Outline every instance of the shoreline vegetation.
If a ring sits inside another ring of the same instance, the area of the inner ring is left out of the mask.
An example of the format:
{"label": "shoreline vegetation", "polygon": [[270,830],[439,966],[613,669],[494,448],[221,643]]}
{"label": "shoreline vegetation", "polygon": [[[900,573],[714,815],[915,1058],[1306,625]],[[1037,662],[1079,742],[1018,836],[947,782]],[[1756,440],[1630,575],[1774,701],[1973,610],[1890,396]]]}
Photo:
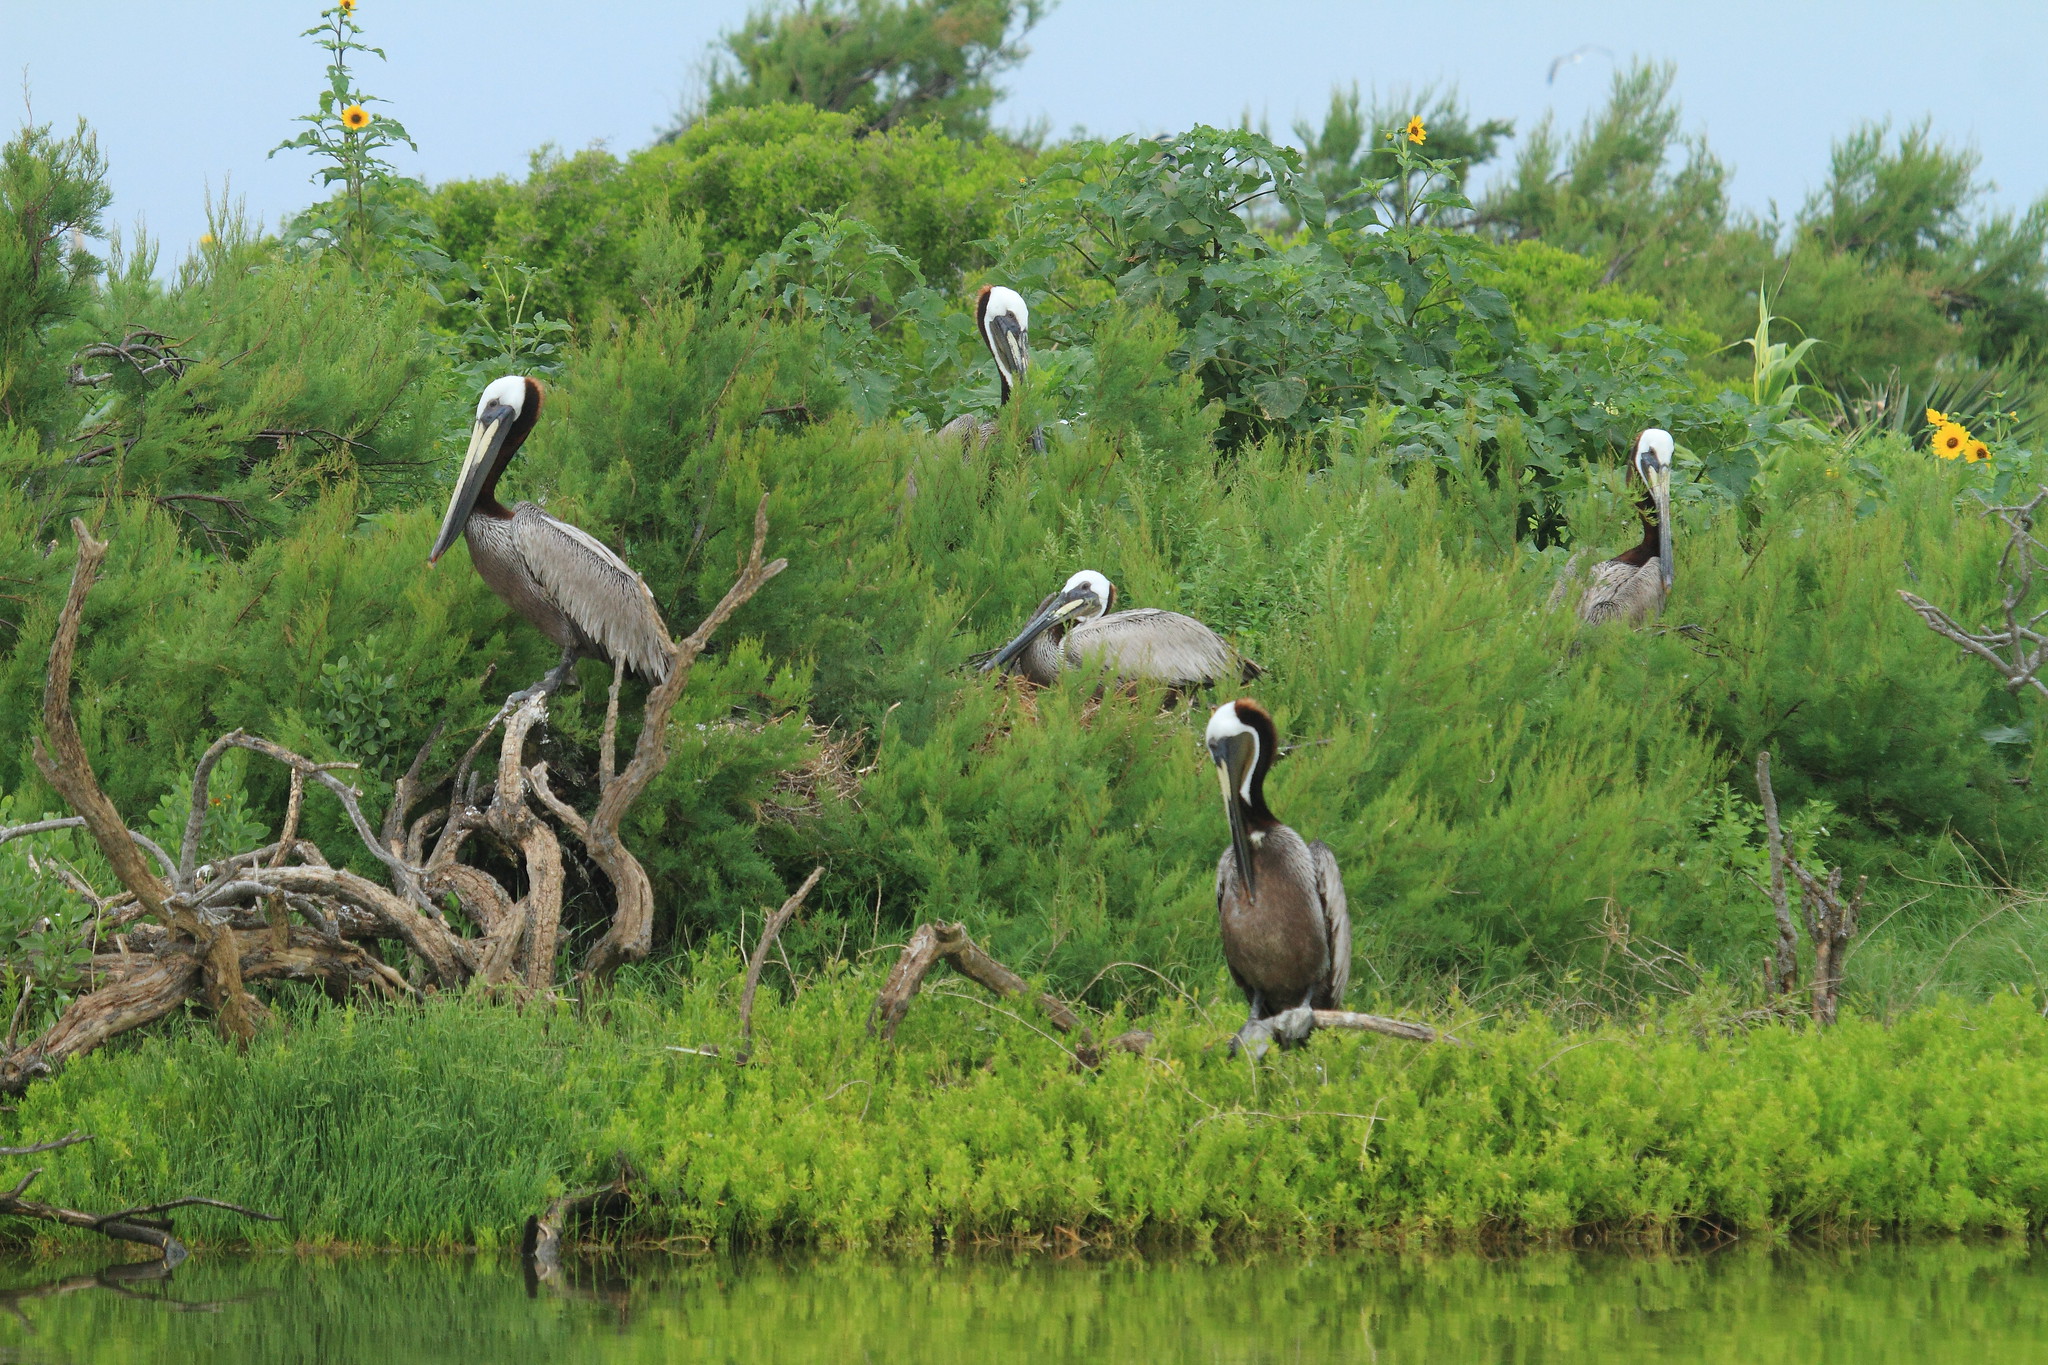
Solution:
{"label": "shoreline vegetation", "polygon": [[[1223,1054],[1235,1007],[1222,992],[1096,1023],[1099,1030],[1142,1025],[1156,1037],[1146,1055],[1111,1054],[1089,1072],[1039,1021],[938,982],[927,989],[889,1048],[864,1036],[880,972],[837,962],[786,1001],[764,991],[753,1016],[754,1060],[733,1064],[735,966],[703,963],[685,975],[644,970],[581,1018],[567,1003],[518,1010],[457,997],[400,1009],[310,1004],[237,1054],[197,1031],[151,1037],[88,1057],[26,1094],[9,1128],[80,1127],[96,1141],[43,1160],[42,1197],[83,1207],[120,1207],[172,1182],[283,1216],[257,1226],[201,1209],[181,1214],[180,1234],[205,1247],[511,1250],[525,1219],[562,1194],[633,1171],[634,1211],[596,1240],[641,1245],[847,1249],[958,1246],[1035,1239],[1102,1246],[1549,1244],[2036,1233],[2048,1219],[2048,1035],[2025,1000],[1934,1001],[1887,1023],[1846,1015],[1832,1030],[1740,1025],[1703,997],[1577,1026],[1521,1008],[1495,1018],[1452,1004],[1431,1017],[1472,1042],[1462,1049],[1319,1031],[1309,1047],[1254,1066]],[[25,1249],[77,1251],[73,1239],[30,1240]]]}
{"label": "shoreline vegetation", "polygon": [[[578,1235],[654,1246],[925,1247],[1038,1238],[1121,1246],[2012,1235],[2048,1228],[2048,811],[2039,794],[2035,490],[2048,487],[2048,203],[2020,217],[1987,208],[1973,158],[1919,128],[1858,130],[1787,234],[1728,209],[1723,165],[1683,130],[1670,69],[1632,63],[1580,135],[1530,130],[1511,178],[1468,200],[1468,176],[1511,133],[1428,91],[1395,111],[1341,98],[1296,149],[1246,127],[1063,142],[997,135],[985,114],[1036,0],[990,0],[970,35],[934,0],[767,10],[736,35],[709,104],[654,148],[537,156],[529,179],[413,184],[386,157],[410,136],[357,79],[373,56],[353,0],[321,14],[328,82],[295,139],[330,196],[269,236],[228,207],[176,270],[106,226],[112,174],[88,129],[23,128],[0,159],[0,1145],[48,1148],[0,1167],[64,1208],[142,1211],[191,1195],[278,1216],[275,1224],[180,1208],[178,1235],[208,1246],[512,1249],[571,1206],[613,1221]],[[1243,1019],[1218,946],[1214,873],[1228,834],[1194,707],[1076,674],[1042,688],[975,669],[1059,583],[1092,568],[1132,604],[1189,614],[1263,672],[1246,690],[1276,721],[1275,807],[1341,866],[1354,930],[1351,1010],[1428,1023],[1461,1045],[1319,1031],[1303,1050],[1232,1060],[1222,1042]],[[585,661],[577,688],[504,706],[559,655],[451,550],[440,572],[422,566],[484,385],[513,373],[547,396],[505,487],[618,552],[676,634],[701,621],[687,670],[656,689]],[[1646,427],[1670,431],[1671,597],[1645,629],[1583,628],[1565,606],[1575,576],[1644,535],[1626,454]],[[867,1032],[885,966],[916,926],[945,923],[1031,986],[994,1000],[941,971],[885,1045]],[[900,19],[916,50],[832,109],[791,102],[862,33],[826,15]],[[1016,376],[998,377],[972,301],[993,284],[1020,296]],[[1031,996],[1084,1016],[1099,1064]],[[79,1245],[9,1219],[0,1234],[36,1251]],[[953,89],[922,112],[884,95]]]}

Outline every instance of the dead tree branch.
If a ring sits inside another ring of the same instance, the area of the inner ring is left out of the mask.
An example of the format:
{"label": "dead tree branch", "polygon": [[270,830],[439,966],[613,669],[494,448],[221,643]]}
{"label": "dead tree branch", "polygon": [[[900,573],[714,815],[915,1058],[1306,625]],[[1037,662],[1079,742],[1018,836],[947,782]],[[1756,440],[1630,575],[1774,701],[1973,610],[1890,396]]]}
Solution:
{"label": "dead tree branch", "polygon": [[[262,1221],[281,1221],[278,1217],[227,1202],[200,1196],[189,1196],[104,1214],[95,1214],[25,1199],[23,1195],[44,1168],[36,1168],[23,1177],[11,1190],[0,1194],[0,1216],[11,1216],[50,1222],[98,1233],[112,1239],[148,1245],[158,1250],[166,1267],[175,1267],[189,1256],[188,1250],[173,1234],[172,1222],[162,1215],[177,1209],[196,1206],[217,1208]],[[69,1138],[23,1151],[37,1151],[91,1140],[90,1136],[73,1135]]]}
{"label": "dead tree branch", "polygon": [[1767,996],[1788,997],[1797,991],[1797,937],[1788,902],[1784,876],[1785,860],[1784,844],[1775,796],[1770,780],[1768,752],[1759,751],[1757,763],[1757,782],[1766,822],[1770,870],[1769,893],[1772,902],[1778,930],[1773,952],[1772,967],[1767,979]]}
{"label": "dead tree branch", "polygon": [[[106,543],[93,537],[81,518],[71,523],[80,548],[67,599],[61,611],[47,669],[43,711],[45,736],[35,737],[32,753],[38,767],[90,830],[119,880],[160,924],[173,925],[173,912],[168,908],[169,890],[142,859],[124,821],[95,779],[71,710],[70,685],[84,604],[108,549]],[[176,925],[198,939],[199,927],[187,911]]]}
{"label": "dead tree branch", "polygon": [[590,951],[579,977],[602,985],[626,962],[644,959],[651,945],[653,913],[652,887],[644,870],[620,838],[619,828],[628,810],[667,762],[667,721],[681,695],[693,665],[717,628],[787,566],[787,559],[762,562],[768,529],[766,494],[757,506],[751,551],[735,582],[716,606],[676,648],[667,679],[651,692],[644,706],[642,726],[631,761],[602,789],[584,841],[588,852],[612,884],[616,905],[612,926]]}
{"label": "dead tree branch", "polygon": [[1780,928],[1768,987],[1780,998],[1789,998],[1797,992],[1796,934],[1790,915],[1786,885],[1786,874],[1800,885],[1802,918],[1815,951],[1809,1013],[1816,1024],[1827,1027],[1837,1021],[1847,947],[1857,928],[1868,879],[1860,876],[1854,894],[1846,901],[1841,898],[1842,869],[1824,869],[1825,877],[1817,877],[1787,850],[1780,825],[1778,807],[1770,779],[1768,753],[1759,753],[1757,773],[1758,787],[1765,815],[1771,869],[1770,892]]}
{"label": "dead tree branch", "polygon": [[824,872],[824,865],[817,865],[800,886],[766,922],[759,941],[749,960],[739,1008],[739,1017],[742,1039],[736,1059],[739,1064],[745,1065],[751,1056],[751,1014],[753,1002],[768,952],[777,937],[802,904]]}
{"label": "dead tree branch", "polygon": [[2042,486],[2036,496],[2022,504],[1987,507],[1986,515],[1998,517],[2008,528],[2008,541],[2000,559],[2002,630],[1967,631],[1941,609],[1904,589],[1898,594],[1932,631],[1992,665],[2006,680],[2007,690],[2016,693],[2030,687],[2048,696],[2048,684],[2038,674],[2048,662],[2048,634],[2040,629],[2048,619],[2048,608],[2032,611],[2035,577],[2048,558],[2048,548],[2033,535],[2034,517],[2048,498],[2048,486]]}

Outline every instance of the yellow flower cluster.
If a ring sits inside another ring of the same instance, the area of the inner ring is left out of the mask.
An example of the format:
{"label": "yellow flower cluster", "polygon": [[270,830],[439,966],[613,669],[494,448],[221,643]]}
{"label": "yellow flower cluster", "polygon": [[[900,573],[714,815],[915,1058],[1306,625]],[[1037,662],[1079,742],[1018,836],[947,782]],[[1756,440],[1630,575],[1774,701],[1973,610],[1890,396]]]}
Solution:
{"label": "yellow flower cluster", "polygon": [[1974,437],[1961,422],[1953,419],[1931,407],[1924,412],[1928,425],[1934,429],[1929,446],[1938,457],[1951,460],[1961,458],[1971,463],[1989,460],[1991,453],[1986,443]]}

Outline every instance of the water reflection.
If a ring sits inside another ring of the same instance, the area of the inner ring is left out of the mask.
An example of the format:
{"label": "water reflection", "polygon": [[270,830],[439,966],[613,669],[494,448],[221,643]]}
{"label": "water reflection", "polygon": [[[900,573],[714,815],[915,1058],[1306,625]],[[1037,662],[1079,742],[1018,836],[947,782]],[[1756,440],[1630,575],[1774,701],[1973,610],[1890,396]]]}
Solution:
{"label": "water reflection", "polygon": [[530,1282],[515,1259],[199,1257],[169,1276],[154,1265],[63,1274],[45,1264],[0,1267],[0,1361],[140,1362],[184,1358],[221,1362],[662,1361],[1027,1361],[1188,1359],[1220,1362],[1375,1361],[1607,1362],[1665,1360],[1867,1365],[1969,1355],[1972,1365],[2039,1359],[2048,1324],[2048,1256],[2016,1243],[1811,1252],[1734,1247],[1681,1257],[1551,1252],[1492,1258],[1470,1253],[1056,1258],[1017,1254],[912,1259],[723,1257],[565,1263],[557,1274]]}

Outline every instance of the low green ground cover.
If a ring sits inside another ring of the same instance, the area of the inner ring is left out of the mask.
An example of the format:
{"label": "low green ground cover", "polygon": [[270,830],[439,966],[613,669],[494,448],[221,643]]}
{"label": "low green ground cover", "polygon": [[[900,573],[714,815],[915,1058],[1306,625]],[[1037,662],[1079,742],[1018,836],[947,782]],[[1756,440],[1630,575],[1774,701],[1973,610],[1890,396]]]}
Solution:
{"label": "low green ground cover", "polygon": [[555,1193],[611,1176],[616,1153],[633,1161],[657,1200],[643,1202],[629,1236],[727,1245],[922,1246],[1073,1232],[1100,1243],[1179,1244],[1557,1237],[1581,1229],[1662,1240],[1708,1225],[1744,1234],[2026,1233],[2048,1222],[2048,1025],[2018,996],[1922,1007],[1889,1023],[1852,1017],[1830,1032],[1739,1020],[1704,995],[1581,1029],[1541,1012],[1441,1014],[1470,1046],[1427,1046],[1324,1032],[1306,1049],[1255,1066],[1223,1054],[1235,1002],[1176,997],[1137,1021],[1157,1034],[1153,1049],[1084,1072],[1029,1013],[1007,1014],[956,981],[933,981],[890,1049],[868,1041],[862,1024],[880,974],[846,965],[824,971],[787,1000],[764,991],[753,1065],[733,1065],[735,979],[708,963],[694,977],[644,978],[587,1015],[449,999],[409,1011],[308,1006],[239,1056],[199,1029],[102,1051],[27,1093],[0,1141],[39,1139],[82,1126],[96,1141],[44,1159],[43,1197],[93,1208],[192,1190],[281,1213],[275,1226],[192,1215],[187,1230],[201,1241],[396,1247],[504,1246]]}

